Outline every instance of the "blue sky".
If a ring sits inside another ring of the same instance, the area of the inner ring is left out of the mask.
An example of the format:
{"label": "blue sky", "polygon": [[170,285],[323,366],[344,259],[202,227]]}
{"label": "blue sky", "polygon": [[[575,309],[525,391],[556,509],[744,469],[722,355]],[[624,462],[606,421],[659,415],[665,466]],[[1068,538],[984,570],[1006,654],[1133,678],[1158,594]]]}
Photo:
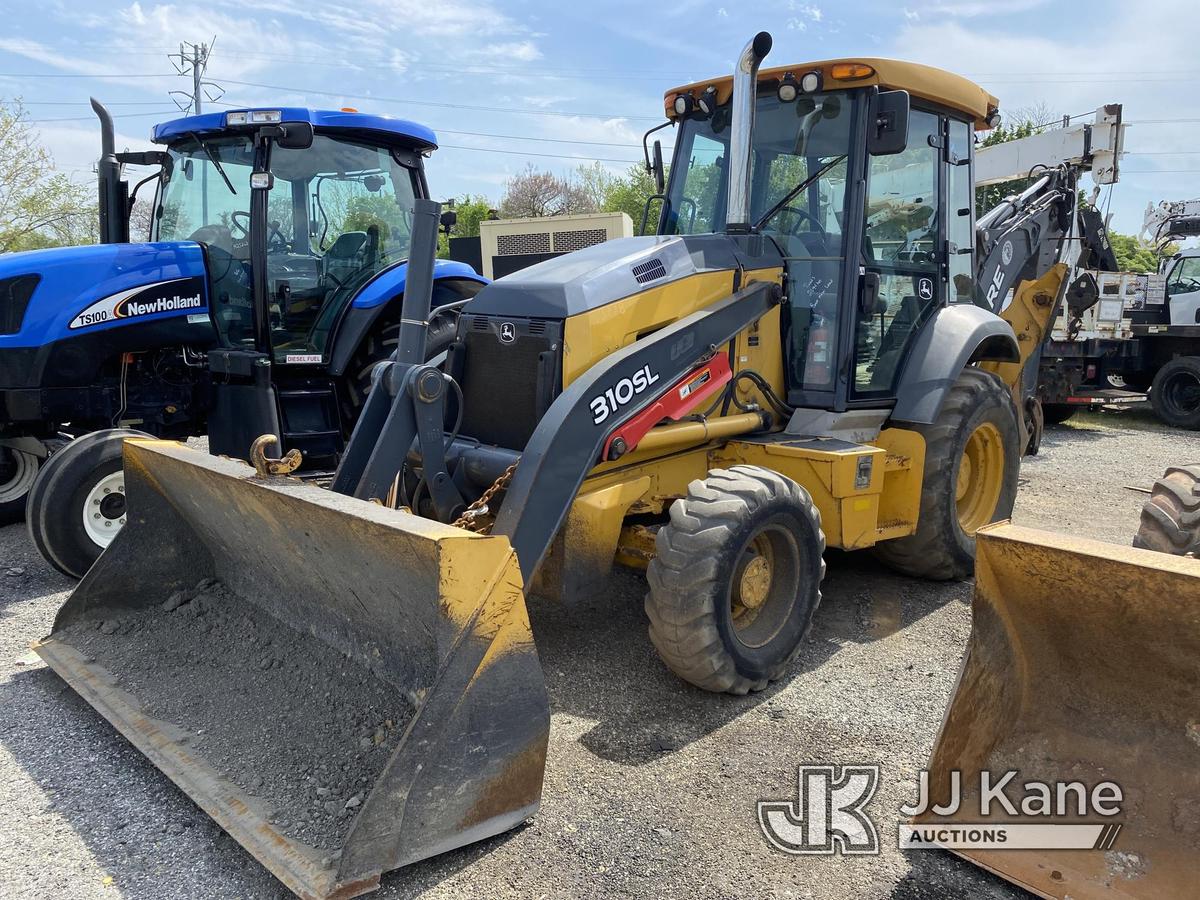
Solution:
{"label": "blue sky", "polygon": [[20,5],[4,0],[7,12],[0,54],[0,97],[22,97],[60,167],[85,179],[98,150],[96,127],[85,102],[91,94],[113,105],[121,146],[146,148],[151,124],[174,114],[168,92],[191,86],[174,72],[166,56],[182,42],[217,39],[207,77],[225,88],[220,104],[345,106],[412,118],[436,129],[443,145],[429,164],[430,185],[438,199],[476,192],[498,200],[505,181],[528,163],[561,172],[598,158],[617,171],[639,157],[640,133],[661,120],[662,93],[673,85],[731,70],[733,55],[755,30],[766,28],[776,37],[769,65],[840,56],[890,56],[938,65],[975,78],[1000,98],[1003,110],[1043,106],[1051,115],[1081,113],[1107,102],[1124,102],[1129,128],[1124,173],[1110,203],[1118,231],[1137,231],[1147,201],[1200,197],[1200,14],[1195,0],[1095,0],[843,0],[837,4],[820,0],[600,0],[575,4],[550,0],[208,0],[201,4],[51,0]]}

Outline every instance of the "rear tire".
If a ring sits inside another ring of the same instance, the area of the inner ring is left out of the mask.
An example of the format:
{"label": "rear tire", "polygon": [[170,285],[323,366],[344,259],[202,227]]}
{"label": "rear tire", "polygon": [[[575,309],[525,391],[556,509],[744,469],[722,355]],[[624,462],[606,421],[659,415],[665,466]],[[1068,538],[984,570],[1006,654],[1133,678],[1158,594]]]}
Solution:
{"label": "rear tire", "polygon": [[762,690],[772,680],[780,678],[799,653],[819,603],[825,544],[818,512],[808,493],[794,482],[773,471],[753,466],[736,466],[728,470],[712,470],[705,480],[690,483],[687,497],[672,504],[669,523],[658,531],[655,556],[646,573],[650,588],[645,601],[650,638],[666,665],[679,676],[705,690],[738,694]]}
{"label": "rear tire", "polygon": [[68,577],[80,579],[124,524],[126,515],[122,466],[123,441],[130,437],[152,437],[144,433],[128,429],[109,429],[88,434],[70,443],[53,455],[43,467],[29,494],[27,509],[27,525],[32,542],[46,561]]}
{"label": "rear tire", "polygon": [[1178,555],[1200,555],[1200,465],[1183,467],[1171,467],[1154,485],[1150,499],[1143,506],[1139,530],[1133,541],[1134,547]]}
{"label": "rear tire", "polygon": [[1168,425],[1193,430],[1200,430],[1200,357],[1178,357],[1165,364],[1155,375],[1150,395],[1152,405],[1158,418]]}
{"label": "rear tire", "polygon": [[[345,378],[346,389],[342,412],[347,437],[351,432],[373,383],[374,371],[377,366],[388,359],[398,346],[400,323],[394,322],[382,326],[367,336],[347,367]],[[425,358],[429,359],[448,348],[456,337],[458,316],[452,312],[440,315],[430,324],[427,334]]]}
{"label": "rear tire", "polygon": [[5,525],[19,521],[25,516],[26,500],[43,462],[38,457],[32,454],[6,447],[0,447],[0,525]]}
{"label": "rear tire", "polygon": [[873,551],[882,562],[903,574],[937,580],[964,579],[973,573],[975,554],[975,534],[981,526],[1010,517],[1016,497],[1020,462],[1020,444],[1012,395],[996,375],[974,368],[965,369],[945,398],[936,424],[911,426],[926,439],[925,468],[916,533],[878,544]]}
{"label": "rear tire", "polygon": [[1042,411],[1045,425],[1056,425],[1067,421],[1074,416],[1080,407],[1072,404],[1042,404]]}

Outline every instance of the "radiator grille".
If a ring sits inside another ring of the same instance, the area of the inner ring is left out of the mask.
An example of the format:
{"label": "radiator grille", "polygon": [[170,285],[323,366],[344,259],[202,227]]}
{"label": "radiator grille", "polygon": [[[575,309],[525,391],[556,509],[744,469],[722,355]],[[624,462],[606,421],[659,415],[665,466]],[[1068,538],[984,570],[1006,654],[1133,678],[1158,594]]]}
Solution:
{"label": "radiator grille", "polygon": [[553,234],[553,248],[555,252],[566,253],[592,246],[604,242],[607,238],[607,229],[599,228],[557,232]]}
{"label": "radiator grille", "polygon": [[[464,316],[461,334],[465,349],[461,383],[465,405],[461,434],[489,444],[520,451],[524,449],[550,397],[555,394],[560,323],[492,316]],[[512,339],[502,341],[502,333]],[[544,362],[541,354],[550,354]]]}
{"label": "radiator grille", "polygon": [[15,334],[19,332],[29,303],[40,278],[37,274],[28,274],[0,280],[0,334]]}
{"label": "radiator grille", "polygon": [[515,234],[502,234],[497,236],[497,247],[498,255],[508,256],[551,252],[551,236],[549,232],[539,232],[535,233]]}

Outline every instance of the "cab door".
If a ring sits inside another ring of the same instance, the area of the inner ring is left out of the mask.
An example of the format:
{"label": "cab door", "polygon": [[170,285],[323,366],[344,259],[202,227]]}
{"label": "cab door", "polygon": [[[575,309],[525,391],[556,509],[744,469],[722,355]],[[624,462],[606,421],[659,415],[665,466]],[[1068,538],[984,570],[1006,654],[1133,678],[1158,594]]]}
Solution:
{"label": "cab door", "polygon": [[1167,288],[1171,325],[1193,325],[1200,324],[1200,256],[1180,258],[1172,268],[1167,280]]}
{"label": "cab door", "polygon": [[970,123],[927,109],[913,108],[910,113],[907,148],[897,155],[869,157],[860,270],[866,282],[871,274],[878,276],[878,296],[869,310],[857,305],[850,385],[850,406],[881,406],[894,400],[903,367],[917,334],[938,308],[950,302],[972,303],[975,290],[974,239],[974,193],[971,175],[973,132]]}

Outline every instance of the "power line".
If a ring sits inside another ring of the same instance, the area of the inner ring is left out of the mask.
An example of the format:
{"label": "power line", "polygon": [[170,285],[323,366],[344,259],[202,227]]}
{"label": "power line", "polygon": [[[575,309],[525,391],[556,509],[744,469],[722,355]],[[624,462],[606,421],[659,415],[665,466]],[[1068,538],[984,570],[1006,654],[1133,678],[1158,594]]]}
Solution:
{"label": "power line", "polygon": [[[85,121],[95,121],[96,116],[86,116],[57,117],[25,120],[27,124],[40,124],[60,122]],[[119,113],[114,115],[113,118],[125,118],[159,116],[167,115],[177,110],[160,110],[137,113]]]}
{"label": "power line", "polygon": [[491,148],[441,144],[438,149],[496,153],[529,157],[535,157],[565,159],[583,163],[595,161],[631,165],[643,162],[642,160],[576,156],[561,154],[555,154]]}
{"label": "power line", "polygon": [[[88,101],[57,101],[29,100],[21,97],[22,106],[89,106]],[[152,101],[109,101],[104,104],[107,106],[162,106],[162,100],[154,100]]]}
{"label": "power line", "polygon": [[594,118],[604,120],[619,119],[661,122],[660,117],[584,112],[574,112],[506,107],[497,107],[414,100],[407,98],[384,97],[340,91],[326,91],[228,79],[221,79],[226,84],[280,91],[298,94],[359,99],[374,102],[405,104],[418,106],[545,116]]}
{"label": "power line", "polygon": [[171,77],[179,73],[164,72],[162,73],[131,73],[121,74],[97,73],[0,73],[0,77],[21,78],[77,78],[100,79],[155,78],[162,78]]}

